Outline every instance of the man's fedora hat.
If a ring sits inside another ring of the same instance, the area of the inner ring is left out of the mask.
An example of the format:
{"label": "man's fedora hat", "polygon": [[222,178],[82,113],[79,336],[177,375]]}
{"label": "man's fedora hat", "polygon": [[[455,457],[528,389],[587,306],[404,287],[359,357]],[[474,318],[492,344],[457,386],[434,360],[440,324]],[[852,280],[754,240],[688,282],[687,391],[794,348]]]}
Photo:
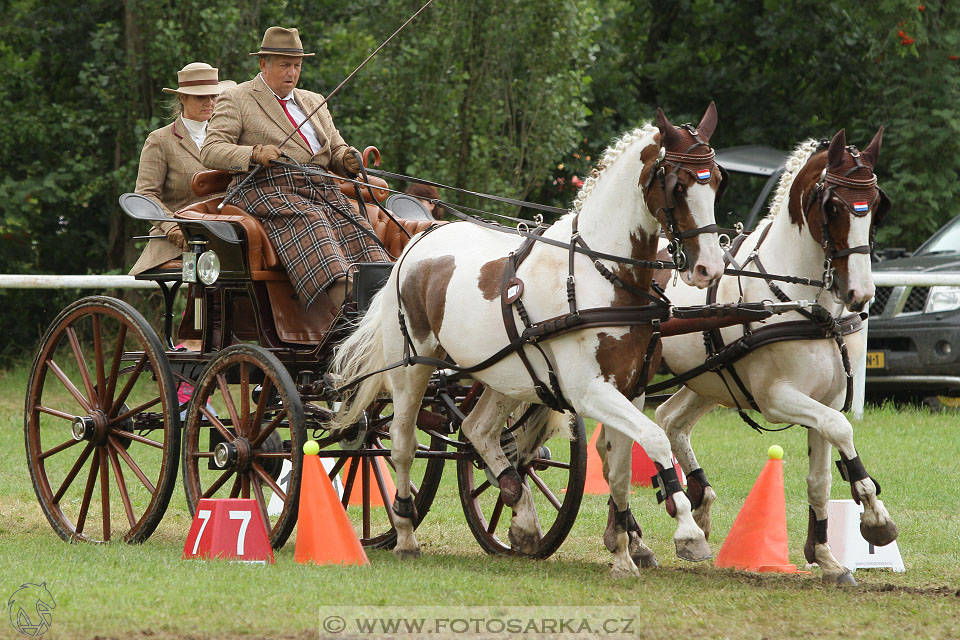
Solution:
{"label": "man's fedora hat", "polygon": [[166,88],[161,89],[166,93],[192,95],[216,95],[236,84],[231,81],[218,81],[218,69],[212,67],[208,64],[200,62],[195,62],[186,65],[178,73],[178,89]]}
{"label": "man's fedora hat", "polygon": [[315,53],[304,53],[301,41],[298,32],[296,28],[288,29],[276,26],[272,26],[265,31],[259,52],[250,53],[249,55],[263,56],[264,55],[279,55],[299,57],[315,56]]}

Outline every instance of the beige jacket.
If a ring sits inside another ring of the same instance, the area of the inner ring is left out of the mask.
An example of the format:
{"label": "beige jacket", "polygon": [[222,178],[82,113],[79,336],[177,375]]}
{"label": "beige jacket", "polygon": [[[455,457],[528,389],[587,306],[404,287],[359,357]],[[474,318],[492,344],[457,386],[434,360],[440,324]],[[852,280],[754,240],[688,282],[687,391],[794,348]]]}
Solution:
{"label": "beige jacket", "polygon": [[[201,153],[201,160],[207,168],[241,172],[249,170],[254,145],[263,144],[279,145],[295,129],[272,91],[259,76],[224,92],[218,98],[213,115],[208,124],[207,135]],[[299,162],[319,165],[337,172],[342,172],[342,159],[349,147],[339,133],[325,104],[309,120],[315,129],[321,148],[316,154],[312,153],[307,144],[299,134],[294,134],[280,149]],[[308,116],[323,100],[322,96],[312,92],[294,89],[294,100]]]}
{"label": "beige jacket", "polygon": [[[195,173],[206,170],[200,161],[200,152],[179,117],[172,123],[150,133],[141,152],[135,193],[147,196],[158,203],[168,216],[180,209],[201,199],[194,195],[191,188],[191,182]],[[158,239],[149,242],[129,274],[135,275],[159,265],[181,255],[182,250],[165,239],[165,232],[176,223],[155,223],[150,235],[157,235]]]}

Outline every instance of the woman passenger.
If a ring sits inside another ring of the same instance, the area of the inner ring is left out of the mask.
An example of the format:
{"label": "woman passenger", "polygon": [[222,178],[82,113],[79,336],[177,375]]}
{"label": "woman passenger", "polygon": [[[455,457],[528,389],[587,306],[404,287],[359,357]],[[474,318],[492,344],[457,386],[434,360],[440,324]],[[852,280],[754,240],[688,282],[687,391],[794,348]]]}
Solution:
{"label": "woman passenger", "polygon": [[[237,84],[231,81],[218,81],[218,70],[205,63],[195,62],[187,65],[178,72],[178,89],[163,88],[163,92],[177,96],[172,104],[175,117],[173,123],[149,133],[141,154],[135,192],[157,201],[168,217],[180,209],[199,200],[192,192],[191,182],[195,173],[206,170],[200,161],[200,148],[205,140],[207,123],[212,114],[216,97],[223,91]],[[156,267],[180,255],[188,246],[175,222],[155,222],[150,234],[158,238],[148,242],[144,251],[129,273],[135,275]]]}

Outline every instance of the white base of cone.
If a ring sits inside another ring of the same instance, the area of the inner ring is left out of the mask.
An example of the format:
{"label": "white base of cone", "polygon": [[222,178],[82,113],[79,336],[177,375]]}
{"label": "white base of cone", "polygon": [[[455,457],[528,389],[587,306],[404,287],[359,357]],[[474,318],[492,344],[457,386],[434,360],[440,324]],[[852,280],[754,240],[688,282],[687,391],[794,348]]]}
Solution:
{"label": "white base of cone", "polygon": [[[283,459],[278,485],[286,493],[290,474],[292,466],[289,460]],[[282,512],[284,503],[276,494],[272,494],[269,501],[267,510],[268,516],[279,516]],[[333,486],[337,491],[339,497],[342,498],[343,494],[343,487],[339,475],[332,479]],[[334,458],[320,458],[321,462],[325,470],[329,473],[336,461]]]}
{"label": "white base of cone", "polygon": [[871,568],[889,568],[896,572],[906,572],[896,541],[882,547],[875,547],[863,539],[859,531],[860,515],[864,508],[851,499],[829,500],[828,505],[828,543],[837,561],[852,571]]}

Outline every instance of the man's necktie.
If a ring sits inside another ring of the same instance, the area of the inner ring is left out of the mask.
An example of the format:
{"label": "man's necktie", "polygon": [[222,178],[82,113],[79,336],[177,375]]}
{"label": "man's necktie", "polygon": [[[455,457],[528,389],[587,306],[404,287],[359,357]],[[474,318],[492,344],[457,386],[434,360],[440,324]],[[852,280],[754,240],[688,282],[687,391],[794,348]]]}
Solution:
{"label": "man's necktie", "polygon": [[312,152],[312,148],[309,142],[306,137],[303,133],[302,130],[297,128],[297,123],[292,115],[289,111],[286,104],[289,98],[284,99],[277,97],[278,100],[284,112],[300,136],[307,145],[307,146]]}

